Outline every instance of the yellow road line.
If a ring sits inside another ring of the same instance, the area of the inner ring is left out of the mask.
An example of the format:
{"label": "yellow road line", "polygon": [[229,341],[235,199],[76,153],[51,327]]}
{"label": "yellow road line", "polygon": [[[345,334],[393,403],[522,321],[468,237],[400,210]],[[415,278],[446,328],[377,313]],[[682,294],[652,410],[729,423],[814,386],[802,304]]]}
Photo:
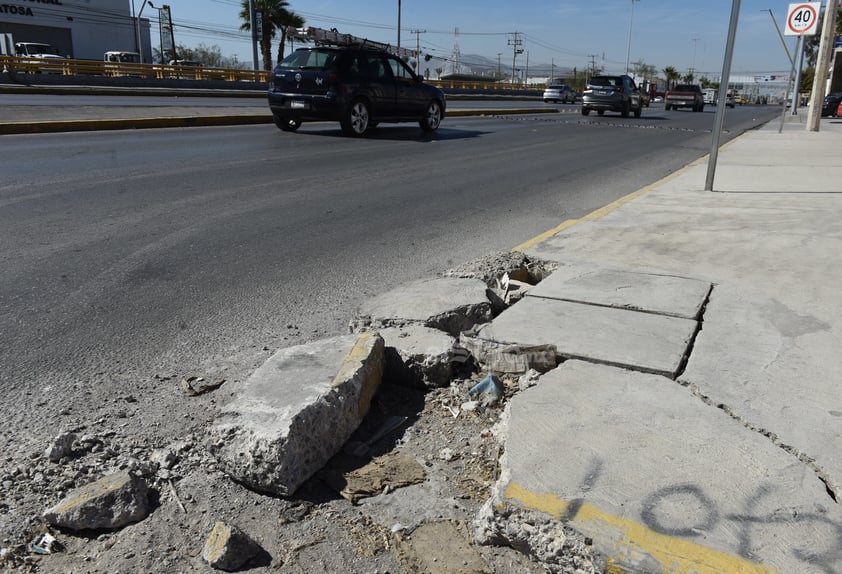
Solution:
{"label": "yellow road line", "polygon": [[607,559],[606,571],[612,574],[626,573],[635,566],[653,560],[660,565],[659,572],[674,574],[775,574],[775,570],[766,566],[750,562],[740,557],[702,546],[690,541],[655,532],[642,524],[609,514],[588,503],[576,504],[575,516],[569,517],[572,504],[551,494],[536,494],[511,481],[505,489],[505,499],[515,500],[525,507],[545,513],[559,519],[564,515],[566,524],[595,541],[597,548]]}

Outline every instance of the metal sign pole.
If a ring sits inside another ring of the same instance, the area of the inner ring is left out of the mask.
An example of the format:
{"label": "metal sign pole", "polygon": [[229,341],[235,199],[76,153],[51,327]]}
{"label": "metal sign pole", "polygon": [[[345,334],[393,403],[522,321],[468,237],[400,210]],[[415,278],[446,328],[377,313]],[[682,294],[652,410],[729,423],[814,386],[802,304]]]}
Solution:
{"label": "metal sign pole", "polygon": [[708,165],[705,187],[705,191],[713,191],[713,186],[720,142],[726,106],[727,91],[730,74],[741,0],[732,0],[731,18],[726,46],[719,91],[719,104],[716,111],[713,131],[712,144]]}

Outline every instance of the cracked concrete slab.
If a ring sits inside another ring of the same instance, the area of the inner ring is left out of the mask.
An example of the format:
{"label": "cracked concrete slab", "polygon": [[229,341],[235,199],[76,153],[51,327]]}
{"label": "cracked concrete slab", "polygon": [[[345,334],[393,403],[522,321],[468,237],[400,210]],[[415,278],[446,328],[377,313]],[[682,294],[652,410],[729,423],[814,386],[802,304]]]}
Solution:
{"label": "cracked concrete slab", "polygon": [[580,266],[564,266],[530,290],[529,296],[588,303],[692,319],[697,319],[712,286],[708,281],[663,274],[634,272],[625,270],[600,268],[591,269]]}
{"label": "cracked concrete slab", "polygon": [[487,287],[482,280],[470,278],[444,277],[410,282],[388,292],[375,297],[363,303],[357,313],[357,317],[351,321],[351,329],[355,331],[413,324],[418,324],[441,330],[455,337],[476,325],[490,321],[492,317],[491,303],[486,295]]}
{"label": "cracked concrete slab", "polygon": [[678,373],[697,327],[697,322],[689,319],[528,296],[523,300],[504,312],[491,323],[478,328],[477,339],[502,344],[516,344],[527,347],[554,345],[562,357],[580,359],[620,366],[674,377]]}
{"label": "cracked concrete slab", "polygon": [[839,370],[828,368],[828,358],[839,356],[839,341],[842,335],[832,322],[838,315],[838,311],[806,308],[789,299],[764,297],[755,290],[729,284],[716,288],[706,311],[706,322],[696,341],[693,355],[679,380],[698,389],[747,423],[773,436],[774,440],[811,463],[838,500],[842,499],[842,403],[839,391]]}
{"label": "cracked concrete slab", "polygon": [[835,504],[812,469],[762,435],[706,402],[688,388],[664,377],[570,360],[542,377],[538,385],[512,397],[502,435],[506,449],[491,506],[501,513],[509,506],[536,510],[558,519],[593,540],[594,547],[617,572],[695,572],[699,574],[774,572],[824,573],[842,571],[842,508]]}

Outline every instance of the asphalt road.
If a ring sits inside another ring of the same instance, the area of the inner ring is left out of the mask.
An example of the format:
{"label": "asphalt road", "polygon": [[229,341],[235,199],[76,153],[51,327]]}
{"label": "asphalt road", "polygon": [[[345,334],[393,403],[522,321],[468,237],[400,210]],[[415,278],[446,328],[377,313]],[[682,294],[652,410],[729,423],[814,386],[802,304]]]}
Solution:
{"label": "asphalt road", "polygon": [[[714,114],[651,109],[641,119],[572,114],[483,118],[448,118],[436,136],[424,137],[415,125],[382,126],[365,139],[346,138],[335,124],[306,124],[296,133],[284,133],[271,126],[147,130],[2,137],[3,169],[0,199],[0,393],[36,393],[52,385],[93,385],[130,377],[220,372],[234,378],[246,375],[274,349],[344,331],[355,306],[368,297],[403,283],[496,251],[507,250],[569,218],[577,218],[662,177],[709,152]],[[725,140],[776,116],[778,108],[746,107],[727,111]]]}

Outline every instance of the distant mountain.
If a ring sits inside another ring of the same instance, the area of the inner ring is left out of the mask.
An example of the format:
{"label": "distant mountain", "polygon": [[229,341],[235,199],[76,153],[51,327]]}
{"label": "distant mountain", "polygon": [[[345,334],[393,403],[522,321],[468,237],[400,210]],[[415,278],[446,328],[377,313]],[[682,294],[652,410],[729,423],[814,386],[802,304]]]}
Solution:
{"label": "distant mountain", "polygon": [[[459,63],[437,58],[423,63],[422,69],[430,69],[429,77],[433,78],[437,77],[437,69],[441,69],[441,76],[458,76],[495,77],[498,73],[504,77],[511,77],[511,58],[507,66],[503,55],[499,61],[477,54],[462,54]],[[568,67],[556,66],[549,63],[534,63],[530,62],[528,66],[528,73],[530,78],[550,77],[563,78],[572,77],[573,69]],[[519,55],[516,64],[521,75],[527,66],[525,55]]]}

